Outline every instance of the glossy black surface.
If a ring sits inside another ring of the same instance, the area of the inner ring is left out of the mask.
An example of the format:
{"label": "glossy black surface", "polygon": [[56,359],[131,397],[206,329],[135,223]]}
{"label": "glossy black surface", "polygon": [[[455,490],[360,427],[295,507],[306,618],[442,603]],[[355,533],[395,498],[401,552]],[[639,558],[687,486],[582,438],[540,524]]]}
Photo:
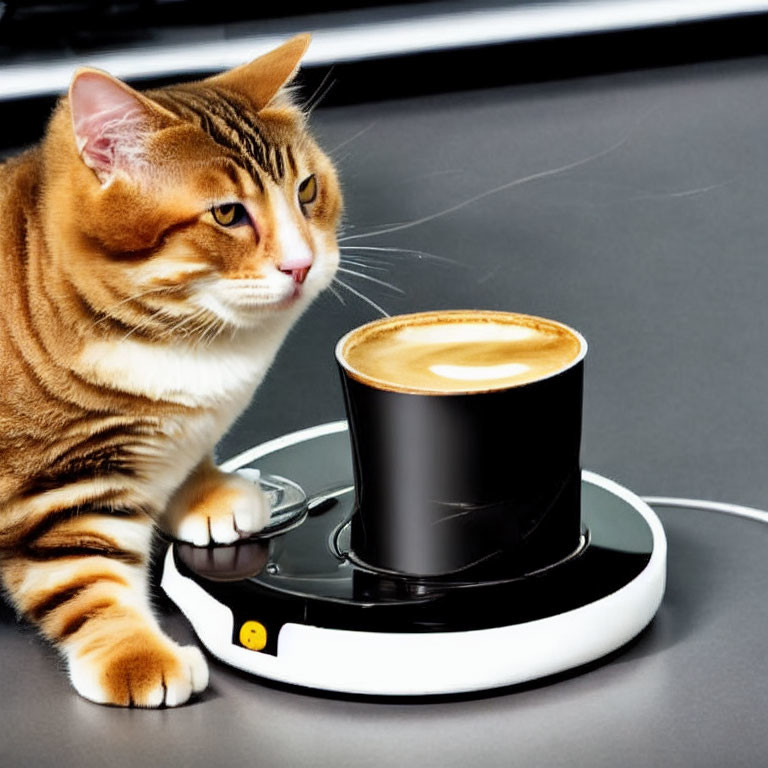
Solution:
{"label": "glossy black surface", "polygon": [[[347,431],[315,438],[298,446],[286,447],[258,460],[258,464],[294,478],[310,478],[302,462],[328,477],[328,472],[347,463],[346,472],[333,479],[339,491],[333,495],[324,490],[322,494],[337,501],[288,532],[272,538],[268,564],[251,578],[238,581],[211,581],[210,564],[206,564],[205,576],[196,575],[193,562],[176,557],[177,568],[232,611],[234,618],[233,643],[239,644],[239,628],[247,621],[257,620],[267,628],[268,643],[263,652],[276,654],[279,628],[287,622],[339,629],[382,632],[446,632],[512,625],[550,617],[585,605],[613,593],[633,580],[648,565],[653,545],[649,526],[632,504],[587,481],[580,483],[584,529],[582,546],[563,562],[545,569],[504,581],[472,580],[466,571],[435,578],[408,577],[369,569],[349,559],[344,525],[355,518],[354,496],[349,488],[352,473]],[[320,490],[304,481],[303,488],[310,498]],[[252,542],[245,542],[223,550],[252,546]]]}
{"label": "glossy black surface", "polygon": [[435,575],[466,570],[484,579],[523,573],[561,560],[578,545],[580,517],[579,494],[583,361],[573,367],[547,379],[495,392],[436,396],[395,392],[367,386],[340,369],[350,426],[357,513],[352,523],[352,549],[361,560],[375,567],[406,574]]}
{"label": "glossy black surface", "polygon": [[309,512],[306,495],[298,485],[283,477],[263,474],[256,469],[245,468],[239,471],[240,475],[260,485],[269,502],[271,511],[270,519],[257,535],[239,543],[235,546],[217,546],[199,547],[183,542],[175,542],[175,552],[179,561],[195,572],[210,580],[231,581],[244,578],[259,572],[264,568],[269,558],[271,538],[281,534],[301,524]]}

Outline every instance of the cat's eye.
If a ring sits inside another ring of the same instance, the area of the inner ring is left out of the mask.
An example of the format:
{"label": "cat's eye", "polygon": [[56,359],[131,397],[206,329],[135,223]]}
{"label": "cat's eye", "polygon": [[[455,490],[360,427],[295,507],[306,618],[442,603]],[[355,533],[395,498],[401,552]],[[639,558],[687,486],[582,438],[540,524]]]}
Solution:
{"label": "cat's eye", "polygon": [[311,203],[316,199],[317,193],[317,183],[315,175],[313,174],[300,183],[298,190],[298,200],[303,205],[307,205]]}
{"label": "cat's eye", "polygon": [[231,227],[244,222],[247,218],[247,213],[243,205],[239,203],[229,203],[213,207],[210,211],[215,221],[220,225],[226,227]]}

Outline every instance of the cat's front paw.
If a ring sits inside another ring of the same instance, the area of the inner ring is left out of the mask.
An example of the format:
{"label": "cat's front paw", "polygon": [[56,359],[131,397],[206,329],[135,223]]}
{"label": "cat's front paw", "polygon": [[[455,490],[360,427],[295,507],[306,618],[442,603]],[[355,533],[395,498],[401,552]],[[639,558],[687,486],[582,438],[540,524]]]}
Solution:
{"label": "cat's front paw", "polygon": [[161,706],[174,707],[185,703],[193,693],[199,692],[207,687],[209,674],[207,664],[200,650],[193,646],[180,646],[158,632],[147,629],[137,631],[128,636],[99,640],[95,638],[68,654],[70,680],[80,696],[97,703],[128,707],[156,708]]}
{"label": "cat's front paw", "polygon": [[168,530],[175,538],[199,546],[214,544],[229,544],[259,531],[265,526],[270,516],[269,500],[258,485],[236,474],[228,474],[216,470],[204,477],[192,488],[184,490],[174,502],[166,518]]}

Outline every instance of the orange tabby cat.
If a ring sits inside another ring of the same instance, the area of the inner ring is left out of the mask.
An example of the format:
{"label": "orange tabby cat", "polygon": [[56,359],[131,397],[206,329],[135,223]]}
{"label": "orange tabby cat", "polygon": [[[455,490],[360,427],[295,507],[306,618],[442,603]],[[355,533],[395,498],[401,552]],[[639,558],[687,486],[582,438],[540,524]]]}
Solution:
{"label": "orange tabby cat", "polygon": [[0,576],[10,600],[64,653],[73,685],[86,698],[103,703],[149,707],[179,705],[207,685],[208,668],[197,647],[180,647],[162,633],[149,604],[146,572],[153,522],[194,545],[233,541],[262,527],[270,511],[260,490],[240,477],[221,473],[210,458],[213,447],[249,401],[292,323],[332,278],[339,259],[335,233],[342,204],[333,166],[307,133],[304,116],[286,90],[310,41],[304,34],[245,66],[202,81],[139,93],[101,71],[79,70],[56,110],[42,144],[0,166],[0,298]]}

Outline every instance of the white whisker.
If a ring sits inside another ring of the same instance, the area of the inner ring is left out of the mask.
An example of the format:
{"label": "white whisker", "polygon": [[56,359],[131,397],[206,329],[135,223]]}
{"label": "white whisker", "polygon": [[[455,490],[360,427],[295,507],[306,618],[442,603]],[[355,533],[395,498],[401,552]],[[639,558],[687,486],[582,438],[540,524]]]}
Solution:
{"label": "white whisker", "polygon": [[354,245],[350,246],[340,246],[340,250],[385,252],[394,256],[402,254],[407,255],[415,255],[418,259],[425,258],[454,265],[461,266],[459,263],[452,259],[446,257],[415,249],[411,249],[395,247],[371,246],[363,246]]}
{"label": "white whisker", "polygon": [[[383,261],[371,260],[367,257],[342,256],[340,259],[340,263],[374,271],[387,272],[391,271],[392,265]],[[380,264],[384,264],[387,266],[377,266]]]}
{"label": "white whisker", "polygon": [[620,202],[651,201],[690,197],[700,195],[727,185],[733,180],[730,180],[705,186],[677,191],[663,192],[655,193],[651,192],[632,197]]}
{"label": "white whisker", "polygon": [[[336,80],[328,81],[336,67],[331,66],[319,85],[303,107],[306,118],[309,118],[314,110],[327,95],[336,82]],[[326,88],[326,83],[328,83]]]}
{"label": "white whisker", "polygon": [[217,335],[216,329],[221,321],[217,318],[212,318],[204,328],[204,329],[198,343],[202,346],[210,346],[210,344]]}
{"label": "white whisker", "polygon": [[[344,235],[337,238],[338,243],[342,243],[350,239],[362,238],[368,234],[375,235],[380,231],[374,225],[374,228],[368,232],[358,232],[348,236]],[[395,227],[406,226],[411,222],[391,222],[380,226],[380,228],[385,227]],[[353,246],[344,246],[348,248]]]}
{"label": "white whisker", "polygon": [[127,333],[120,339],[120,343],[126,340],[136,332],[142,330],[150,325],[154,320],[168,314],[166,308],[159,308],[151,313],[150,315],[137,324]]}
{"label": "white whisker", "polygon": [[93,323],[91,327],[94,327],[114,317],[111,313],[116,308],[149,294],[160,292],[171,292],[178,289],[170,286],[161,286],[145,290],[120,301],[101,311],[98,313],[105,315]]}
{"label": "white whisker", "polygon": [[362,273],[341,267],[339,267],[338,271],[355,276],[386,287],[400,294],[405,295],[404,291],[390,283]]}
{"label": "white whisker", "polygon": [[615,195],[608,200],[594,202],[581,199],[572,201],[552,200],[546,202],[558,206],[603,208],[630,203],[652,201],[663,201],[671,199],[681,199],[698,196],[721,188],[735,181],[738,177],[700,187],[666,191],[649,191],[641,190],[625,185],[611,184],[603,182],[591,182],[592,186],[602,187],[634,193],[632,196],[622,197]]}
{"label": "white whisker", "polygon": [[216,318],[215,322],[212,325],[213,331],[210,338],[208,342],[208,347],[221,334],[226,326],[226,321],[222,318]]}
{"label": "white whisker", "polygon": [[334,278],[334,282],[342,286],[377,310],[384,316],[388,317],[391,315],[383,309],[369,298],[363,294],[337,278]]}
{"label": "white whisker", "polygon": [[332,149],[325,153],[332,157],[338,150],[354,141],[372,129],[377,123],[374,121],[350,137],[338,144]]}
{"label": "white whisker", "polygon": [[184,327],[189,324],[193,323],[205,314],[207,310],[203,308],[198,308],[189,315],[183,316],[180,320],[164,330],[159,338],[166,339],[172,336],[173,334],[183,332],[182,335],[188,335],[188,330]]}
{"label": "white whisker", "polygon": [[480,200],[506,190],[537,180],[557,175],[595,161],[614,152],[627,143],[630,137],[629,133],[619,141],[602,151],[585,158],[554,168],[528,175],[503,184],[481,193],[445,209],[410,222],[389,226],[364,234],[355,234],[343,238],[344,242],[356,239],[377,236],[407,229],[426,223],[459,210]]}
{"label": "white whisker", "polygon": [[330,290],[343,306],[346,306],[346,302],[345,302],[340,294],[334,289],[333,285],[328,285],[328,289]]}

